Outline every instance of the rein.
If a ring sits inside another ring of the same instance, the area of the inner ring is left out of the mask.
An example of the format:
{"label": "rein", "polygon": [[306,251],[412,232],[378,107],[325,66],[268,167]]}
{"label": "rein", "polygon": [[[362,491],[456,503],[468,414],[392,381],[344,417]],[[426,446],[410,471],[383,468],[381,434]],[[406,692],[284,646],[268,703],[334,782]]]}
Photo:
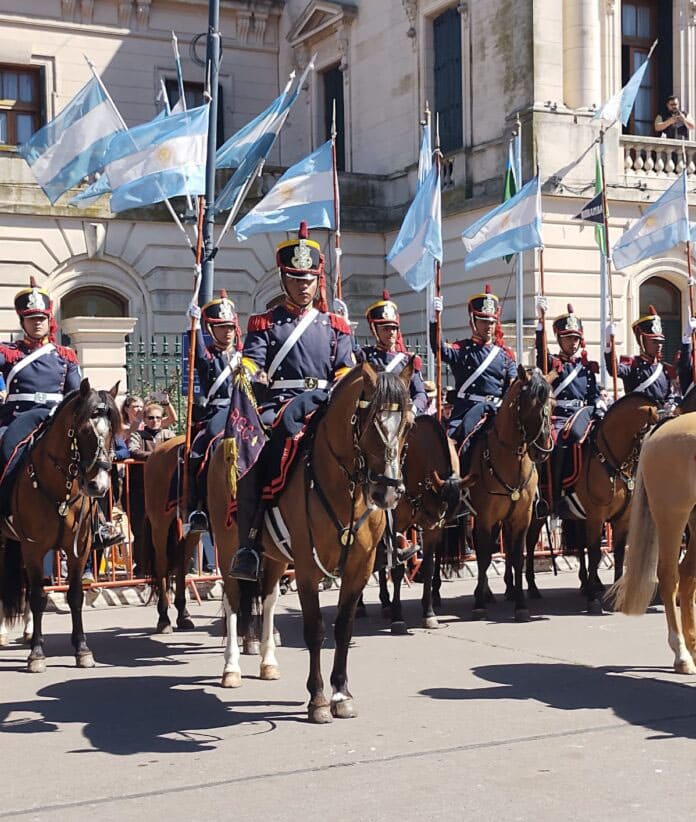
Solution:
{"label": "rein", "polygon": [[[632,447],[627,458],[622,462],[615,456],[601,427],[598,427],[596,436],[591,440],[591,449],[594,455],[605,470],[609,478],[611,489],[611,498],[606,502],[592,498],[589,480],[589,460],[587,467],[587,483],[588,495],[592,504],[604,507],[610,504],[616,493],[616,481],[617,477],[623,482],[627,491],[625,505],[627,505],[635,486],[634,474],[637,466],[643,441],[651,426],[647,423],[632,436]],[[599,440],[600,434],[603,440],[605,452],[600,446]]]}

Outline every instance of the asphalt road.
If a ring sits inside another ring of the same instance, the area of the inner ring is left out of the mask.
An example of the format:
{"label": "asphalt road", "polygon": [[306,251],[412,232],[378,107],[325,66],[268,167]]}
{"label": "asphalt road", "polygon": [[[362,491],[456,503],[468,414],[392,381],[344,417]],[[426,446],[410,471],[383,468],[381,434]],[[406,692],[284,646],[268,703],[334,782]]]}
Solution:
{"label": "asphalt road", "polygon": [[[0,819],[124,819],[365,820],[621,820],[692,820],[696,723],[696,680],[673,675],[661,608],[639,619],[582,615],[573,574],[539,577],[546,599],[532,605],[533,621],[516,625],[510,604],[498,600],[485,623],[470,622],[472,582],[445,583],[440,630],[392,637],[381,618],[374,586],[368,589],[369,618],[359,622],[349,661],[352,687],[361,715],[326,726],[310,726],[305,719],[307,656],[303,647],[298,599],[292,592],[281,599],[278,623],[285,644],[279,651],[282,679],[273,683],[258,680],[258,657],[243,657],[243,688],[225,691],[218,685],[222,667],[219,602],[191,606],[197,631],[154,637],[155,607],[113,608],[85,613],[96,669],[76,670],[69,645],[69,616],[51,613],[46,618],[48,669],[43,675],[24,672],[27,650],[16,642],[0,650]],[[406,615],[411,626],[418,625],[417,588],[407,592]],[[328,626],[337,592],[321,595]],[[329,678],[331,649],[324,651],[325,679]]]}

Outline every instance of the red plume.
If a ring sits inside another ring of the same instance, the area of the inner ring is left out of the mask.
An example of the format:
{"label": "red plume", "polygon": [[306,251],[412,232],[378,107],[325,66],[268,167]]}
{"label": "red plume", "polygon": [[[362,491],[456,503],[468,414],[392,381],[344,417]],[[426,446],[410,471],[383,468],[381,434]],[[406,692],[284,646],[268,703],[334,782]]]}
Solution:
{"label": "red plume", "polygon": [[652,304],[650,305],[649,306],[649,314],[656,315],[657,315],[657,312],[654,306]]}
{"label": "red plume", "polygon": [[301,221],[298,233],[298,239],[308,239],[309,236],[308,231],[308,226],[306,221]]}
{"label": "red plume", "polygon": [[30,286],[31,288],[35,288],[37,287],[37,283],[34,276],[30,276]]}
{"label": "red plume", "polygon": [[228,295],[227,290],[223,288],[224,289],[220,289],[219,293],[220,295],[220,299],[227,299]]}
{"label": "red plume", "polygon": [[574,310],[572,304],[568,303],[567,306],[567,310],[569,314],[575,313],[574,312]]}
{"label": "red plume", "polygon": [[390,300],[390,295],[389,291],[385,289],[382,293],[382,297],[384,301]]}
{"label": "red plume", "polygon": [[490,284],[487,283],[485,284],[484,293],[489,294],[493,293],[492,292],[492,290]]}
{"label": "red plume", "polygon": [[320,258],[317,293],[315,297],[314,304],[319,311],[325,313],[328,311],[327,291],[326,287],[325,266],[324,254],[321,254]]}

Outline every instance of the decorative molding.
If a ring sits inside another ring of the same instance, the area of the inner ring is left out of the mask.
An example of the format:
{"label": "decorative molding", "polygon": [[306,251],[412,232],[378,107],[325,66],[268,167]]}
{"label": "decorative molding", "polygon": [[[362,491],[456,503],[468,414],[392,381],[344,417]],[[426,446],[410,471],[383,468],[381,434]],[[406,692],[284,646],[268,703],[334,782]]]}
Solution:
{"label": "decorative molding", "polygon": [[460,0],[457,6],[457,10],[463,20],[464,24],[468,24],[469,12],[469,4],[468,0]]}
{"label": "decorative molding", "polygon": [[84,24],[92,24],[93,12],[94,0],[81,0],[80,6],[81,16],[81,22]]}
{"label": "decorative molding", "polygon": [[288,41],[294,49],[301,44],[309,44],[323,40],[335,33],[340,28],[349,25],[358,13],[356,7],[350,6],[334,0],[311,0],[292,26],[287,36]]}
{"label": "decorative molding", "polygon": [[61,8],[63,17],[67,20],[72,21],[75,10],[75,0],[61,0]]}
{"label": "decorative molding", "polygon": [[249,34],[251,29],[252,19],[252,12],[238,12],[236,20],[236,36],[238,41],[243,44],[247,44],[249,40]]}
{"label": "decorative molding", "polygon": [[342,72],[346,72],[349,67],[348,55],[349,51],[350,41],[348,29],[342,22],[336,30],[336,40],[338,51],[340,57],[339,70]]}
{"label": "decorative molding", "polygon": [[413,40],[415,40],[417,33],[416,28],[416,24],[418,9],[418,4],[417,0],[402,0],[402,4],[409,24],[409,28],[406,36]]}
{"label": "decorative molding", "polygon": [[607,15],[612,16],[614,15],[616,8],[616,0],[605,0],[605,10]]}
{"label": "decorative molding", "polygon": [[252,41],[257,45],[263,45],[264,41],[265,33],[269,15],[266,13],[257,13],[252,13],[253,27]]}
{"label": "decorative molding", "polygon": [[696,25],[696,0],[688,0],[688,13],[689,25]]}
{"label": "decorative molding", "polygon": [[294,47],[294,51],[295,59],[299,72],[303,72],[310,60],[310,54],[308,46],[303,44],[300,44]]}
{"label": "decorative molding", "polygon": [[147,28],[149,25],[149,20],[152,0],[136,0],[136,18],[139,28]]}
{"label": "decorative molding", "polygon": [[121,27],[126,28],[129,26],[133,2],[133,0],[119,0],[118,5],[118,22]]}

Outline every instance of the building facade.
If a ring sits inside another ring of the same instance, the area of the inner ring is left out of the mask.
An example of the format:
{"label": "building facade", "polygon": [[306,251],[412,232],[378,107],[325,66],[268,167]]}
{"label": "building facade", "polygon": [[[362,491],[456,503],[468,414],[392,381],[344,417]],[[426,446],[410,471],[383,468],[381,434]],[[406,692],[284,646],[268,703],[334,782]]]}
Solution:
{"label": "building facade", "polygon": [[[222,59],[218,139],[226,139],[276,97],[292,69],[301,70],[316,53],[315,65],[249,202],[266,192],[283,169],[327,139],[335,99],[340,134],[337,149],[341,177],[344,290],[354,318],[385,285],[399,301],[406,334],[426,333],[425,295],[413,293],[384,261],[415,189],[420,120],[426,103],[438,114],[443,155],[444,323],[446,336],[454,339],[467,325],[466,298],[486,280],[503,299],[503,316],[510,339],[514,339],[514,268],[503,260],[465,274],[461,231],[500,200],[509,137],[519,116],[523,137],[523,176],[532,177],[537,161],[543,185],[545,288],[553,317],[570,301],[584,319],[591,354],[599,356],[599,257],[592,228],[582,228],[572,217],[592,194],[595,172],[593,151],[562,180],[559,171],[584,152],[599,133],[592,109],[621,87],[659,39],[628,129],[611,128],[605,135],[611,242],[659,196],[686,164],[690,175],[696,174],[696,143],[663,140],[654,133],[653,120],[672,91],[680,96],[682,110],[696,107],[696,4],[688,0],[494,0],[221,0]],[[13,147],[62,108],[91,75],[84,54],[91,58],[129,126],[151,119],[163,104],[157,100],[163,80],[173,103],[178,96],[171,46],[171,30],[179,37],[187,99],[192,105],[202,100],[206,13],[204,0],[28,0],[20,7],[0,0],[0,336],[17,331],[11,295],[33,275],[55,295],[59,318],[75,339],[110,337],[103,347],[105,367],[115,359],[113,336],[131,329],[138,338],[181,331],[193,281],[191,253],[163,207],[113,216],[105,199],[80,211],[66,205],[68,195],[52,207]],[[634,352],[629,322],[652,302],[664,318],[670,352],[675,349],[688,311],[687,261],[683,248],[611,276],[612,302],[623,350]],[[273,251],[281,236],[259,236],[240,245],[229,233],[215,259],[216,284],[233,294],[243,317],[262,308],[280,292]],[[524,259],[525,360],[529,360],[534,323],[534,296],[540,289],[539,254],[528,252]],[[331,269],[335,259],[329,234],[318,231]]]}

